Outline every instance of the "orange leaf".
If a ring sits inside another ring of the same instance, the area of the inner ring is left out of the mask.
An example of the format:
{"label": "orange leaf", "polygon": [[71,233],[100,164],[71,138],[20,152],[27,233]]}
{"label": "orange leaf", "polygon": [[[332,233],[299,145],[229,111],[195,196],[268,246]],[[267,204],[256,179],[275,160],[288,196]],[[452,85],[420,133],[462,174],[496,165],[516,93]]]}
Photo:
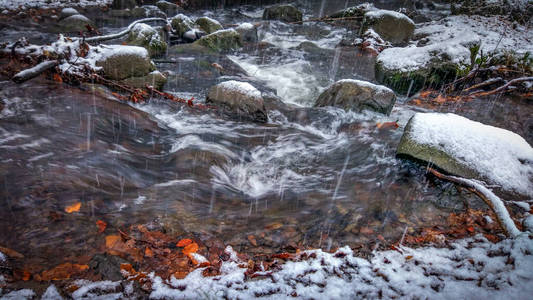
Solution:
{"label": "orange leaf", "polygon": [[282,223],[272,223],[270,224],[266,226],[265,225],[265,229],[270,230],[276,230],[284,226],[283,225]]}
{"label": "orange leaf", "polygon": [[184,247],[191,244],[192,242],[192,240],[190,239],[184,239],[180,240],[177,244],[176,243],[177,247]]}
{"label": "orange leaf", "polygon": [[379,123],[379,121],[376,125],[378,129],[395,129],[399,127],[398,123],[396,122],[389,122]]}
{"label": "orange leaf", "polygon": [[469,226],[468,228],[467,226],[467,231],[470,231],[468,232],[473,233],[475,230],[473,226]]}
{"label": "orange leaf", "polygon": [[409,260],[413,258],[413,256],[411,255],[409,255],[404,258],[407,260]]}
{"label": "orange leaf", "polygon": [[194,253],[198,251],[199,247],[197,243],[192,243],[188,245],[181,251],[186,255],[187,255],[191,253]]}
{"label": "orange leaf", "polygon": [[114,248],[116,244],[122,243],[121,237],[118,235],[107,235],[105,239],[106,243],[106,247],[109,248]]}
{"label": "orange leaf", "polygon": [[89,269],[89,265],[84,265],[68,263],[64,263],[57,266],[52,269],[45,271],[40,274],[35,276],[36,280],[40,281],[61,280],[67,279],[71,278],[71,276],[80,274],[84,272]]}
{"label": "orange leaf", "polygon": [[79,211],[81,207],[81,202],[77,202],[73,204],[68,206],[65,208],[65,212],[69,213],[78,212],[80,212]]}
{"label": "orange leaf", "polygon": [[29,271],[24,270],[22,276],[22,280],[25,281],[29,281],[31,277],[31,273],[27,272]]}
{"label": "orange leaf", "polygon": [[59,83],[62,83],[63,81],[62,77],[57,73],[54,73],[53,76],[53,80]]}
{"label": "orange leaf", "polygon": [[107,223],[106,222],[101,220],[97,220],[96,222],[96,226],[97,225],[99,229],[99,233],[103,233],[101,232],[105,231],[106,227],[107,227]]}
{"label": "orange leaf", "polygon": [[273,258],[277,258],[286,259],[290,258],[292,255],[289,253],[279,253],[281,254],[276,254],[272,255]]}
{"label": "orange leaf", "polygon": [[154,255],[152,250],[151,249],[147,247],[145,250],[145,256],[148,257],[153,257],[153,255]]}

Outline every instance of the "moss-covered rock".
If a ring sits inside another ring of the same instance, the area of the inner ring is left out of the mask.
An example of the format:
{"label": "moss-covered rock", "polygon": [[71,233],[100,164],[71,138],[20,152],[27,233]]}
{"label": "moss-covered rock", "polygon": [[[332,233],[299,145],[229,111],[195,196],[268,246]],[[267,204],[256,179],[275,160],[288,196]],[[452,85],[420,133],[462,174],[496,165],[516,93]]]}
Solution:
{"label": "moss-covered rock", "polygon": [[180,11],[181,9],[181,7],[173,3],[166,1],[157,1],[155,5],[162,11],[169,15],[174,15]]}
{"label": "moss-covered rock", "polygon": [[147,86],[147,85],[152,86],[157,89],[161,90],[167,81],[167,77],[162,73],[158,71],[153,71],[145,76],[128,78],[123,80],[123,83],[136,88],[143,88]]}
{"label": "moss-covered rock", "polygon": [[228,51],[237,49],[241,47],[242,45],[241,37],[238,32],[233,29],[228,29],[226,30],[220,30],[211,34],[204,36],[195,42],[194,43],[205,47],[217,52]]}
{"label": "moss-covered rock", "polygon": [[241,35],[241,40],[246,43],[254,43],[258,42],[258,34],[257,29],[253,24],[249,23],[243,23],[234,29]]}
{"label": "moss-covered rock", "polygon": [[136,0],[113,0],[111,7],[113,9],[129,9],[133,8],[138,5],[137,4]]}
{"label": "moss-covered rock", "polygon": [[398,44],[407,43],[413,36],[415,28],[415,24],[410,18],[403,14],[398,12],[386,10],[375,10],[364,13],[363,32],[369,28],[373,29],[377,33],[384,39],[394,44]]}
{"label": "moss-covered rock", "polygon": [[72,15],[65,18],[59,21],[58,24],[59,28],[61,32],[76,32],[83,31],[87,30],[86,26],[89,25],[94,27],[94,23],[91,20],[84,16],[80,14],[75,14],[77,15]]}
{"label": "moss-covered rock", "polygon": [[172,27],[177,33],[180,37],[185,33],[193,29],[194,25],[194,23],[188,16],[181,14],[177,15],[171,19],[171,25]]}
{"label": "moss-covered rock", "polygon": [[300,22],[303,20],[303,16],[302,12],[295,7],[291,5],[278,5],[276,6],[269,7],[264,10],[263,17],[264,20],[279,20],[285,22]]}
{"label": "moss-covered rock", "polygon": [[120,80],[132,77],[139,77],[144,76],[155,70],[155,66],[150,59],[148,52],[145,48],[134,46],[109,45],[106,52],[97,60],[96,65],[102,68],[105,77],[114,80]]}
{"label": "moss-covered rock", "polygon": [[128,45],[139,46],[143,47],[147,49],[151,57],[161,55],[165,53],[167,49],[167,44],[163,38],[157,30],[149,25],[142,23],[140,23],[135,25],[129,34],[127,40]]}
{"label": "moss-covered rock", "polygon": [[206,17],[199,17],[195,22],[195,24],[199,26],[201,30],[202,30],[208,34],[210,34],[216,31],[223,29],[223,26],[217,21],[213,19]]}

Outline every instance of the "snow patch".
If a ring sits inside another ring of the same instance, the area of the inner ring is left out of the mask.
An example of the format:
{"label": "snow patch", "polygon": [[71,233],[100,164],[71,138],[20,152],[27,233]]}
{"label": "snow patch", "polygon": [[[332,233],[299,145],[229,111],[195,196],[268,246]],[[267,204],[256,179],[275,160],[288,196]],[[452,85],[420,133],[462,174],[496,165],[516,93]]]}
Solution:
{"label": "snow patch", "polygon": [[260,91],[250,84],[246,82],[237,81],[233,80],[229,80],[231,81],[226,81],[218,84],[217,87],[240,94],[249,98],[259,101],[262,99]]}

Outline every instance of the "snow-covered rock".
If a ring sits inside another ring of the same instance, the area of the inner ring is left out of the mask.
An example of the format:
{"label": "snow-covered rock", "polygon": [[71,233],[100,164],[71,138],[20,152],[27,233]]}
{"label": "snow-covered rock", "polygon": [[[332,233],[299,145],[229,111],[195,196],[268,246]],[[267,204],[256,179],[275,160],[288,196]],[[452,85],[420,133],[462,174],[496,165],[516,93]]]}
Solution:
{"label": "snow-covered rock", "polygon": [[274,6],[265,8],[263,15],[263,20],[279,20],[285,22],[298,22],[302,21],[303,17],[302,12],[295,7],[291,5],[278,5]]}
{"label": "snow-covered rock", "polygon": [[267,113],[261,92],[250,84],[245,82],[235,81],[229,81],[223,82],[211,88],[206,99],[206,103],[218,106],[226,110],[231,115],[235,116],[240,119],[250,119],[257,122],[268,122]]}
{"label": "snow-covered rock", "polygon": [[80,13],[75,9],[70,7],[68,8],[63,8],[60,13],[60,19],[63,19],[69,17],[73,15],[77,15]]}
{"label": "snow-covered rock", "polygon": [[193,29],[194,25],[194,22],[187,16],[183,14],[178,14],[171,19],[171,25],[173,29],[177,32],[178,36],[183,36],[183,34]]}
{"label": "snow-covered rock", "polygon": [[394,92],[387,87],[360,80],[344,79],[334,83],[330,86],[320,95],[315,104],[316,107],[331,106],[341,107],[346,110],[350,110],[361,111],[365,109],[373,110],[381,113],[388,114],[390,113],[396,100]]}
{"label": "snow-covered rock", "polygon": [[173,3],[166,1],[157,1],[155,5],[162,11],[169,15],[175,15],[179,10],[180,12],[180,7],[174,3]]}
{"label": "snow-covered rock", "polygon": [[200,29],[207,33],[208,34],[210,34],[216,31],[223,29],[223,27],[218,21],[208,17],[199,17],[195,22],[196,25],[200,27]]}
{"label": "snow-covered rock", "polygon": [[137,23],[132,29],[128,36],[127,41],[129,45],[145,47],[148,51],[150,56],[155,56],[160,55],[165,53],[167,48],[167,44],[164,40],[160,33],[154,28],[149,25],[142,23]]}
{"label": "snow-covered rock", "polygon": [[406,127],[397,150],[398,155],[406,155],[429,163],[452,174],[467,178],[481,179],[504,190],[529,197],[533,196],[533,148],[520,136],[510,131],[476,122],[454,114],[428,113],[417,113],[411,118]]}
{"label": "snow-covered rock", "polygon": [[366,29],[371,28],[384,39],[394,44],[398,44],[407,43],[413,35],[415,27],[414,23],[410,18],[403,14],[398,12],[387,10],[373,10],[365,13],[364,17],[363,26]]}
{"label": "snow-covered rock", "polygon": [[241,35],[241,40],[246,43],[254,43],[258,41],[258,34],[257,29],[253,24],[249,23],[243,23],[234,29]]}
{"label": "snow-covered rock", "polygon": [[150,58],[148,52],[145,48],[136,46],[108,45],[105,49],[96,59],[96,66],[101,67],[106,77],[115,80],[120,80],[132,77],[138,77],[146,75],[156,69]]}
{"label": "snow-covered rock", "polygon": [[162,90],[163,86],[167,81],[167,77],[162,73],[158,71],[154,71],[144,76],[127,78],[122,81],[129,86],[137,88],[145,88],[148,84],[148,86],[152,86],[158,90]]}
{"label": "snow-covered rock", "polygon": [[67,17],[59,21],[58,24],[62,32],[74,32],[85,31],[87,30],[86,26],[88,25],[92,26],[94,25],[92,21],[86,17],[80,14],[76,14]]}

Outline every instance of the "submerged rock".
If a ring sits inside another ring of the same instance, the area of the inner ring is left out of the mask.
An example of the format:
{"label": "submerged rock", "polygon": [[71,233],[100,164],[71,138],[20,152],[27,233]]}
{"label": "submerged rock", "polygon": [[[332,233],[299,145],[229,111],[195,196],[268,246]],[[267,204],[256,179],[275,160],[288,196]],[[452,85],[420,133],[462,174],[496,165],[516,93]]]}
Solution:
{"label": "submerged rock", "polygon": [[348,110],[363,111],[361,110],[368,109],[389,115],[396,101],[396,97],[393,91],[384,86],[377,85],[364,81],[349,79],[344,79],[333,84],[324,91],[319,97],[315,104],[315,107],[332,106],[339,107]]}
{"label": "submerged rock", "polygon": [[196,20],[195,24],[199,26],[201,30],[202,30],[208,34],[210,34],[219,30],[223,29],[223,26],[217,21],[213,19],[206,17],[201,17]]}
{"label": "submerged rock", "polygon": [[220,30],[210,34],[202,37],[197,41],[195,43],[210,49],[217,52],[233,50],[240,48],[242,46],[241,37],[237,31],[233,29],[228,29],[224,30]]}
{"label": "submerged rock", "polygon": [[259,41],[257,29],[253,24],[249,23],[243,23],[234,29],[241,35],[241,40],[246,43],[255,43]]}
{"label": "submerged rock", "polygon": [[179,37],[181,37],[187,32],[193,29],[194,25],[193,21],[187,16],[182,14],[178,14],[170,20],[172,28],[176,31]]}
{"label": "submerged rock", "polygon": [[97,66],[102,67],[105,77],[115,80],[120,80],[132,77],[137,77],[144,76],[155,70],[155,66],[150,59],[148,52],[145,48],[136,46],[109,45],[106,52],[102,54],[100,58],[96,62]]}
{"label": "submerged rock", "polygon": [[86,26],[88,25],[93,26],[94,24],[91,20],[84,16],[80,14],[75,14],[77,15],[72,15],[61,20],[57,23],[63,32],[76,32],[83,31],[87,30]]}
{"label": "submerged rock", "polygon": [[136,0],[113,0],[111,7],[113,9],[129,9],[133,8],[137,6],[137,4]]}
{"label": "submerged rock", "polygon": [[210,89],[206,99],[206,103],[215,105],[222,108],[227,112],[241,119],[248,119],[257,122],[266,123],[268,119],[267,114],[261,92],[250,84],[245,82],[233,81],[226,81],[214,86]]}
{"label": "submerged rock", "polygon": [[79,13],[76,9],[72,8],[68,7],[70,8],[64,8],[61,10],[59,18],[62,19],[69,17],[73,15],[78,15]]}
{"label": "submerged rock", "polygon": [[449,173],[467,178],[483,180],[490,184],[497,185],[504,190],[531,197],[533,193],[533,148],[520,136],[510,131],[476,122],[454,114],[428,113],[417,113],[411,118],[406,126],[397,151],[398,156],[405,156],[426,162]]}
{"label": "submerged rock", "polygon": [[398,12],[387,10],[373,10],[365,13],[364,17],[363,28],[366,29],[371,28],[384,39],[394,44],[398,44],[407,43],[412,37],[414,33],[415,25],[413,21],[410,18],[403,14]]}
{"label": "submerged rock", "polygon": [[291,5],[278,5],[276,6],[269,7],[264,10],[263,17],[264,20],[278,20],[286,22],[300,22],[303,20],[303,16],[302,12],[295,7]]}
{"label": "submerged rock", "polygon": [[123,80],[124,83],[130,86],[137,88],[144,88],[148,85],[153,87],[161,91],[167,81],[167,77],[162,73],[158,71],[153,71],[145,76],[139,77],[134,77],[128,78]]}
{"label": "submerged rock", "polygon": [[142,23],[140,23],[135,25],[129,34],[126,42],[130,45],[143,47],[147,49],[151,57],[154,56],[160,55],[165,53],[167,49],[167,43],[163,39],[159,32],[154,28],[149,25]]}

